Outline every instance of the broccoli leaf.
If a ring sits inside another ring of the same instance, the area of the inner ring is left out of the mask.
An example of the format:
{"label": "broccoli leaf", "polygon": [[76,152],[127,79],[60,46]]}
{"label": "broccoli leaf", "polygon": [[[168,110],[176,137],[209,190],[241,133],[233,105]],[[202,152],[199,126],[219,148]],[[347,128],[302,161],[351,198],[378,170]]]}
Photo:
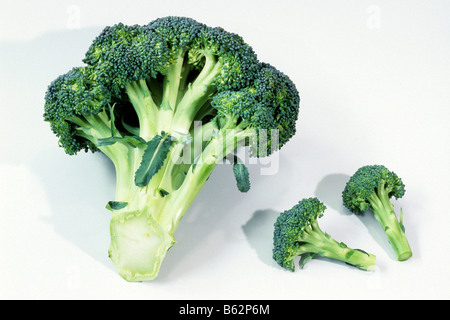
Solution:
{"label": "broccoli leaf", "polygon": [[308,262],[317,256],[317,253],[306,253],[302,255],[301,255],[299,263],[300,268],[303,269],[306,263]]}
{"label": "broccoli leaf", "polygon": [[109,201],[106,207],[107,209],[112,211],[113,210],[117,210],[125,208],[128,204],[128,202],[116,201]]}
{"label": "broccoli leaf", "polygon": [[124,142],[128,143],[134,147],[141,145],[145,145],[146,144],[145,140],[138,136],[127,136],[123,137],[112,137],[100,139],[97,140],[98,146],[106,146],[111,145],[117,142]]}
{"label": "broccoli leaf", "polygon": [[236,181],[239,192],[240,191],[244,193],[248,192],[250,189],[250,184],[248,168],[245,165],[239,158],[235,156],[233,167],[233,171]]}
{"label": "broccoli leaf", "polygon": [[164,197],[170,194],[167,190],[161,188],[160,187],[159,192],[162,197]]}
{"label": "broccoli leaf", "polygon": [[169,152],[171,145],[172,138],[168,135],[162,135],[164,136],[156,135],[152,140],[147,143],[147,146],[142,158],[142,161],[140,165],[135,174],[135,182],[136,186],[141,187],[147,186],[151,179],[159,170],[162,166]]}

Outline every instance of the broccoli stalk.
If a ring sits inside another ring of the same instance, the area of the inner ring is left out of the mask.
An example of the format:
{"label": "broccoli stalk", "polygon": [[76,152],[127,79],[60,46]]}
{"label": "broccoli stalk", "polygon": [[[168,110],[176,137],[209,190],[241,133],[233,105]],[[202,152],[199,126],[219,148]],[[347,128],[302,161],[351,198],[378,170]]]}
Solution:
{"label": "broccoli stalk", "polygon": [[[109,256],[123,278],[129,281],[151,280],[157,276],[166,253],[175,242],[174,234],[182,218],[212,173],[216,165],[225,159],[233,159],[236,148],[250,146],[250,155],[258,157],[269,155],[281,147],[295,134],[299,105],[298,93],[293,83],[287,76],[268,64],[259,62],[251,47],[239,36],[218,28],[212,28],[188,18],[166,17],[154,21],[144,26],[128,26],[121,24],[105,28],[93,42],[84,59],[86,66],[76,67],[52,82],[46,93],[44,119],[49,122],[66,153],[73,155],[82,150],[100,151],[110,158],[116,170],[116,197],[106,205],[112,213],[110,228],[111,240]],[[234,161],[233,171],[240,191],[247,192],[250,188],[247,168],[241,161]]]}
{"label": "broccoli stalk", "polygon": [[[181,172],[181,176],[173,177],[173,173],[180,174],[179,161],[182,154],[184,143],[170,137],[161,137],[160,145],[166,143],[166,147],[159,145],[160,150],[168,147],[168,155],[162,166],[146,185],[146,174],[153,168],[142,162],[138,168],[124,164],[124,173],[121,172],[122,166],[118,166],[118,176],[123,176],[124,180],[118,182],[116,197],[117,203],[128,203],[124,208],[112,209],[114,213],[110,226],[111,238],[110,257],[119,270],[120,274],[128,280],[150,279],[157,274],[168,249],[175,243],[174,234],[183,216],[206,182],[220,159],[234,150],[235,144],[230,139],[237,138],[244,139],[248,134],[241,132],[230,137],[225,137],[225,131],[221,131],[202,151],[201,158],[191,167]],[[146,161],[146,155],[145,150],[142,158]],[[133,179],[133,172],[137,173]],[[155,155],[159,150],[155,150]],[[135,151],[139,153],[139,149]],[[139,175],[143,175],[142,179]]]}
{"label": "broccoli stalk", "polygon": [[400,221],[394,210],[394,206],[391,202],[391,197],[400,198],[405,194],[405,186],[400,178],[393,172],[388,170],[385,166],[379,165],[368,165],[360,168],[356,172],[348,181],[343,192],[343,201],[345,206],[351,211],[356,214],[361,214],[370,209],[373,213],[375,218],[382,227],[399,261],[404,261],[409,259],[413,255],[405,233],[405,228],[403,224],[403,210],[400,211]]}
{"label": "broccoli stalk", "polygon": [[318,223],[318,219],[323,216],[326,206],[316,198],[305,198],[292,208],[281,213],[274,226],[274,238],[273,258],[279,265],[291,271],[295,271],[294,259],[300,255],[300,267],[303,268],[306,263],[316,256],[321,256],[341,261],[364,270],[372,270],[375,263],[376,257],[362,250],[349,248],[344,243],[336,241],[328,234],[322,231]]}
{"label": "broccoli stalk", "polygon": [[403,225],[403,210],[400,211],[400,219],[399,221],[394,210],[394,205],[390,202],[389,191],[381,182],[376,191],[372,195],[368,197],[368,201],[372,209],[375,218],[383,228],[388,239],[399,261],[404,261],[408,259],[413,255],[407,238],[405,234],[405,229]]}

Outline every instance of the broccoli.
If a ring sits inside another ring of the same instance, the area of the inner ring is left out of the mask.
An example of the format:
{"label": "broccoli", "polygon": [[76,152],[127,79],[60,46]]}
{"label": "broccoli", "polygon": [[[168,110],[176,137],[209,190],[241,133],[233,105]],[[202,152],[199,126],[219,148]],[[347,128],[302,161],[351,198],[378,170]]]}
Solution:
{"label": "broccoli", "polygon": [[281,213],[278,217],[274,225],[273,244],[273,259],[282,267],[295,272],[294,258],[300,256],[299,264],[301,268],[314,257],[319,256],[335,259],[360,268],[364,270],[372,270],[375,264],[376,258],[375,256],[359,249],[352,249],[343,243],[335,240],[329,235],[322,231],[318,223],[318,219],[322,217],[324,212],[327,208],[318,198],[304,198],[292,208]]}
{"label": "broccoli", "polygon": [[[44,120],[48,122],[61,147],[71,156],[83,151],[101,152],[111,159],[116,171],[116,188],[115,199],[107,203],[107,207],[112,213],[110,225],[111,242],[109,256],[120,274],[126,281],[142,281],[155,279],[168,249],[175,244],[174,234],[182,218],[218,163],[232,157],[238,147],[248,147],[252,157],[266,157],[279,149],[295,134],[300,102],[299,93],[290,78],[267,63],[260,62],[253,50],[239,35],[228,32],[219,27],[210,27],[189,18],[171,16],[157,19],[146,25],[125,25],[121,23],[106,27],[90,46],[81,65],[58,77],[49,85],[45,97]],[[249,188],[248,171],[242,161],[237,161],[233,167],[239,190],[246,193]]]}
{"label": "broccoli", "polygon": [[403,223],[403,211],[400,209],[400,222],[398,219],[394,210],[394,206],[390,200],[391,197],[400,198],[405,194],[405,186],[401,179],[394,172],[390,171],[383,165],[368,165],[360,168],[356,172],[348,181],[342,194],[344,206],[352,212],[356,214],[362,214],[370,209],[382,227],[399,261],[404,261],[409,259],[412,255],[411,249],[405,234],[405,229]]}

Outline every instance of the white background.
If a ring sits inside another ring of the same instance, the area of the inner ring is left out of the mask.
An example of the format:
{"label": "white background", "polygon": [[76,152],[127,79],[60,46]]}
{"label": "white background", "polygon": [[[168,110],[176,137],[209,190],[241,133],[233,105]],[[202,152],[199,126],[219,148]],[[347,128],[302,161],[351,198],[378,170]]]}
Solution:
{"label": "white background", "polygon": [[[1,3],[0,8],[0,279],[0,299],[361,299],[450,299],[449,181],[450,65],[450,3],[446,1],[286,1],[236,1],[107,1],[15,0]],[[121,22],[128,24],[145,24],[156,18],[168,15],[189,16],[207,24],[238,33],[254,48],[261,60],[272,64],[291,77],[298,87],[302,98],[297,135],[272,159],[280,164],[275,175],[261,175],[258,165],[250,165],[252,188],[248,195],[237,192],[230,166],[219,166],[186,215],[175,235],[179,242],[169,251],[157,280],[144,283],[128,283],[118,276],[107,255],[109,244],[109,213],[104,206],[114,195],[114,173],[107,159],[99,154],[66,155],[42,118],[44,94],[49,83],[59,75],[78,65],[92,40],[105,26]],[[303,197],[318,196],[329,208],[320,222],[323,229],[350,247],[362,248],[378,256],[375,272],[364,272],[341,263],[316,258],[294,273],[282,270],[271,259],[273,223],[279,212],[291,207]],[[340,194],[350,174],[364,164],[384,164],[403,178],[407,188],[405,196],[395,202],[396,210],[403,209],[406,231],[415,256],[408,261],[400,263],[395,260],[383,233],[371,215],[356,217],[341,206]]]}

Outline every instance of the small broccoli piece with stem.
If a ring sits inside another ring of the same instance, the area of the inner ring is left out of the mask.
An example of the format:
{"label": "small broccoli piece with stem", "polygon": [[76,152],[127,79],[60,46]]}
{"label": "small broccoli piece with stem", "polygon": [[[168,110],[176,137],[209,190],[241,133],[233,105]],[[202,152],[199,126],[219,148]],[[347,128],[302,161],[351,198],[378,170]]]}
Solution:
{"label": "small broccoli piece with stem", "polygon": [[352,177],[348,181],[342,194],[344,206],[352,212],[356,214],[362,214],[370,209],[373,213],[375,218],[381,225],[399,261],[403,261],[407,260],[413,255],[408,241],[405,234],[405,229],[403,223],[403,210],[400,211],[400,219],[399,221],[394,210],[394,206],[391,202],[391,197],[400,198],[405,194],[405,186],[401,179],[393,172],[382,165],[367,165],[358,169]]}
{"label": "small broccoli piece with stem", "polygon": [[343,243],[337,241],[326,233],[322,231],[318,223],[318,219],[322,217],[324,212],[327,208],[318,198],[304,198],[292,208],[281,213],[274,224],[274,234],[273,259],[282,267],[295,272],[294,259],[300,255],[300,263],[301,268],[314,257],[319,256],[335,259],[357,267],[364,270],[372,270],[375,264],[376,258],[375,256],[359,249],[352,249]]}
{"label": "small broccoli piece with stem", "polygon": [[[212,173],[215,166],[226,158],[232,158],[238,147],[249,147],[251,156],[259,157],[268,156],[283,146],[295,134],[300,98],[294,83],[287,76],[270,65],[259,61],[253,50],[239,35],[228,32],[221,28],[210,27],[189,18],[171,16],[154,20],[147,25],[128,26],[120,23],[106,28],[94,39],[83,60],[85,65],[74,68],[51,83],[46,93],[44,117],[59,140],[59,144],[67,154],[74,155],[83,150],[100,151],[110,158],[116,170],[116,197],[106,205],[112,213],[110,228],[111,240],[109,256],[123,278],[129,281],[153,280],[157,275],[167,251],[175,242],[174,234],[183,216]],[[248,172],[242,162],[235,162],[233,169],[239,190],[246,193],[250,187]]]}

